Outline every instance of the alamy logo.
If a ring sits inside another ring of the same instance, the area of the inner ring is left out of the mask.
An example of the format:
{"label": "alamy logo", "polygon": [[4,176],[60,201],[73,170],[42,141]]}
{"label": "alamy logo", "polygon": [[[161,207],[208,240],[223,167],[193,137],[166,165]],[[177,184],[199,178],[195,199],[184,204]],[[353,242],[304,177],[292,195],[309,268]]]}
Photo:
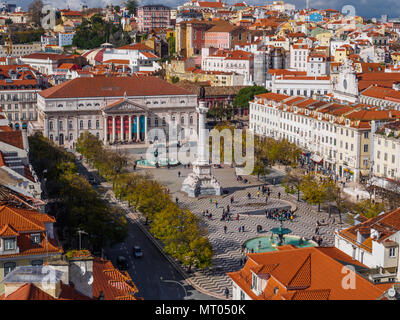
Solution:
{"label": "alamy logo", "polygon": [[52,29],[55,27],[56,23],[56,13],[55,8],[50,5],[44,5],[42,9],[42,14],[45,15],[41,20],[41,24],[44,30],[45,29]]}

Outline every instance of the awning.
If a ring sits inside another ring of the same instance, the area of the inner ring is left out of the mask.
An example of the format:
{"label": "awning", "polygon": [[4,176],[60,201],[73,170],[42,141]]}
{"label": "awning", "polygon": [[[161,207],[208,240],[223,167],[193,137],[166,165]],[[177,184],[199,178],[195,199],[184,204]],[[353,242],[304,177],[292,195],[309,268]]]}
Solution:
{"label": "awning", "polygon": [[322,162],[323,158],[322,160],[322,157],[316,154],[312,155],[310,159],[316,163],[318,163]]}

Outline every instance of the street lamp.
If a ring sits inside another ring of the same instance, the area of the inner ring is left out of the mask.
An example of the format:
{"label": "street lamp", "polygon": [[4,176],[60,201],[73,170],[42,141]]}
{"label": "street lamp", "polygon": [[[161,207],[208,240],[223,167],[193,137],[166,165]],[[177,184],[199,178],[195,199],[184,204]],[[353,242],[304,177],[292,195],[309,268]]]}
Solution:
{"label": "street lamp", "polygon": [[174,280],[164,280],[162,276],[160,278],[161,283],[162,282],[166,282],[175,283],[181,286],[183,289],[185,293],[185,299],[188,295],[187,294],[187,292],[185,288],[182,283],[179,282]]}
{"label": "street lamp", "polygon": [[86,232],[82,230],[79,230],[77,231],[79,235],[79,249],[81,252],[81,234],[85,234],[88,235],[88,233],[86,233]]}

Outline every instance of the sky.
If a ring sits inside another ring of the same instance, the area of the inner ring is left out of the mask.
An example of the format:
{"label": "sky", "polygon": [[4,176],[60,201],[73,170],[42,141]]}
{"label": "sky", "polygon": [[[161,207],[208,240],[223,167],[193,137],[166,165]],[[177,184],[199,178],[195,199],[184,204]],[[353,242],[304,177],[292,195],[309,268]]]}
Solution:
{"label": "sky", "polygon": [[[355,14],[367,18],[375,17],[380,18],[382,14],[387,14],[391,18],[396,18],[400,17],[400,5],[399,0],[330,0],[309,0],[309,4],[310,8],[322,9],[326,8],[335,9],[341,11],[344,6],[351,5],[355,8]],[[80,9],[82,3],[86,4],[90,7],[104,7],[110,3],[117,5],[123,0],[41,0],[45,3],[51,4],[58,8],[65,8],[69,6],[72,9]],[[175,7],[189,0],[140,0],[139,3],[143,5],[146,4],[156,4],[161,3],[168,6]],[[288,0],[284,2],[295,4],[297,9],[305,8],[306,4],[306,0]],[[29,4],[32,0],[8,0],[8,3],[14,3],[26,9]],[[245,0],[247,4],[264,5],[272,2],[273,1],[257,0]],[[242,0],[225,0],[226,3],[233,4]],[[5,0],[0,0],[1,3]]]}

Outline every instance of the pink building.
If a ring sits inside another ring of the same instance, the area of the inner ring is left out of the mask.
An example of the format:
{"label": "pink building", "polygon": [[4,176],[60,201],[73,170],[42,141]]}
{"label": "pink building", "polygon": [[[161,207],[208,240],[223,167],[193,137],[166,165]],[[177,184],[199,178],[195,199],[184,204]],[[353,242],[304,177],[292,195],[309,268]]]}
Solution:
{"label": "pink building", "polygon": [[139,31],[150,31],[155,28],[166,28],[171,25],[170,12],[170,8],[166,6],[162,5],[148,5],[139,7],[137,13],[138,17],[137,22],[138,20],[138,27]]}

